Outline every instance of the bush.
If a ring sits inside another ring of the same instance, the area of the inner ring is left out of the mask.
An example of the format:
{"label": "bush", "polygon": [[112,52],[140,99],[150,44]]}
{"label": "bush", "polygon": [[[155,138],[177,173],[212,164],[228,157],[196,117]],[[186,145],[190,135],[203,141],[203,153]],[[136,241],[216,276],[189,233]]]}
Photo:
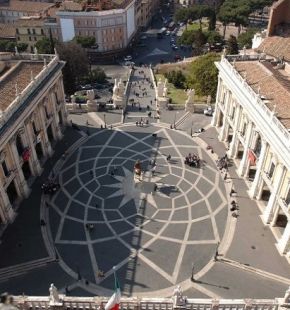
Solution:
{"label": "bush", "polygon": [[186,80],[186,78],[184,74],[183,74],[181,70],[176,71],[174,70],[167,73],[165,73],[165,76],[168,80],[171,83],[177,88],[184,88],[184,84]]}

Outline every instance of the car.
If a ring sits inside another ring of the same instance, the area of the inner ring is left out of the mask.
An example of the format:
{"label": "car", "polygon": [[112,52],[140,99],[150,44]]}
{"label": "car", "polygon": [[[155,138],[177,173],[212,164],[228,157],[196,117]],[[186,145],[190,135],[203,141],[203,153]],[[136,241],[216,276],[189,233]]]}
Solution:
{"label": "car", "polygon": [[173,50],[178,50],[179,49],[178,46],[175,45],[175,44],[171,44],[173,45],[171,46]]}
{"label": "car", "polygon": [[135,63],[131,61],[127,61],[123,64],[126,66],[134,66],[135,64]]}
{"label": "car", "polygon": [[171,31],[167,30],[165,33],[166,36],[169,36],[171,33]]}
{"label": "car", "polygon": [[147,45],[143,43],[139,43],[138,42],[137,47],[147,47]]}
{"label": "car", "polygon": [[172,37],[170,41],[172,42],[170,43],[175,43],[175,39],[173,38]]}
{"label": "car", "polygon": [[132,60],[132,56],[130,55],[128,55],[125,57],[124,58],[125,63],[127,61],[131,61]]}
{"label": "car", "polygon": [[182,59],[180,55],[178,54],[177,53],[174,57],[175,62],[176,61],[180,61]]}
{"label": "car", "polygon": [[142,40],[146,40],[148,37],[145,35],[143,35],[139,38]]}
{"label": "car", "polygon": [[210,106],[208,106],[205,110],[204,108],[204,112],[203,110],[204,115],[211,116],[213,115],[213,108]]}

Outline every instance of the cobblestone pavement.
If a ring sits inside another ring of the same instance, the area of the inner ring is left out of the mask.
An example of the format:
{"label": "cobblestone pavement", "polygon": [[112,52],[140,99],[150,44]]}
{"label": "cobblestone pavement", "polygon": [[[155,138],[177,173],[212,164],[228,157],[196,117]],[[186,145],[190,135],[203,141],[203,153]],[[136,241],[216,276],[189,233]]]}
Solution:
{"label": "cobblestone pavement", "polygon": [[[77,279],[80,275],[92,283],[110,289],[112,285],[112,267],[116,266],[121,279],[123,291],[127,294],[160,290],[184,281],[191,275],[192,262],[194,261],[196,272],[202,269],[213,257],[217,242],[221,240],[225,230],[228,215],[224,188],[219,179],[214,163],[197,144],[192,143],[190,138],[181,133],[153,126],[145,128],[141,131],[135,131],[135,127],[125,126],[115,131],[105,130],[92,136],[68,158],[60,172],[59,177],[62,189],[50,200],[49,225],[54,242],[60,258],[64,261],[64,269]],[[204,159],[204,163],[200,169],[185,166],[182,159],[189,153],[195,153]],[[145,171],[144,180],[134,187],[133,165],[139,158]],[[152,175],[150,163],[154,159],[157,164],[156,173]],[[103,270],[106,276],[100,280],[97,275],[97,270]],[[91,230],[85,227],[91,224],[95,225]],[[172,157],[170,161],[165,160],[169,153]],[[154,192],[154,184],[158,185],[158,190]],[[152,136],[153,132],[157,134],[157,139]]]}
{"label": "cobblestone pavement", "polygon": [[[234,164],[230,168],[229,180],[225,182],[215,166],[215,159],[226,152],[225,146],[217,140],[217,131],[209,126],[210,118],[200,115],[187,115],[182,111],[163,111],[159,124],[152,120],[148,126],[138,127],[131,123],[140,118],[146,119],[148,100],[154,100],[154,92],[147,88],[148,96],[139,98],[141,110],[129,106],[125,124],[119,124],[112,129],[99,129],[103,114],[71,115],[73,122],[78,125],[80,131],[68,128],[63,140],[55,146],[54,156],[46,163],[42,176],[36,179],[30,197],[22,202],[15,222],[9,226],[2,238],[0,246],[0,290],[26,294],[47,295],[49,283],[54,283],[63,293],[67,287],[70,295],[110,295],[113,287],[112,266],[116,265],[124,295],[156,297],[171,296],[174,285],[180,284],[188,297],[233,298],[271,298],[283,295],[289,284],[290,272],[286,260],[279,255],[275,247],[275,241],[269,229],[262,224],[256,202],[248,198],[246,183],[236,175]],[[41,197],[40,184],[47,179],[53,166],[61,187],[60,191],[53,197]],[[228,192],[232,182],[238,190],[239,218],[235,219],[228,215]],[[202,168],[191,168],[185,165],[183,159],[189,153],[197,153],[203,160]],[[133,165],[139,159],[145,172],[142,182],[133,183]],[[105,117],[108,124],[119,123],[120,114]],[[188,135],[201,127],[206,128],[205,132],[192,138]],[[213,258],[220,240],[219,260],[215,263]],[[149,162],[156,159],[157,166],[154,176]],[[211,154],[205,149],[208,144],[213,146],[215,154]],[[168,128],[174,121],[179,124],[176,131]],[[97,277],[97,270],[105,271],[105,277]],[[40,218],[45,219],[46,225],[40,228]],[[132,81],[140,79],[138,70]],[[195,282],[189,280],[193,271]],[[169,153],[172,157],[170,161],[165,160]],[[61,159],[65,151],[67,155],[65,160]]]}

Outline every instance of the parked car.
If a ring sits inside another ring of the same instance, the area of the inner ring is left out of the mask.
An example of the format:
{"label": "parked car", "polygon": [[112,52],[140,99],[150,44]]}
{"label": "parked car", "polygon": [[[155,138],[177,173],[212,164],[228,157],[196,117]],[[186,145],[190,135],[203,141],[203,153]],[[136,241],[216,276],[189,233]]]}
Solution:
{"label": "parked car", "polygon": [[123,64],[126,66],[134,66],[135,64],[135,63],[131,61],[127,61]]}
{"label": "parked car", "polygon": [[203,112],[205,114],[203,115],[212,116],[213,114],[213,108],[209,106],[208,108],[207,106],[206,110],[205,108]]}
{"label": "parked car", "polygon": [[124,61],[131,61],[132,60],[132,56],[130,55],[126,55],[128,56],[124,57]]}
{"label": "parked car", "polygon": [[171,33],[171,31],[167,30],[165,33],[166,36],[169,36]]}

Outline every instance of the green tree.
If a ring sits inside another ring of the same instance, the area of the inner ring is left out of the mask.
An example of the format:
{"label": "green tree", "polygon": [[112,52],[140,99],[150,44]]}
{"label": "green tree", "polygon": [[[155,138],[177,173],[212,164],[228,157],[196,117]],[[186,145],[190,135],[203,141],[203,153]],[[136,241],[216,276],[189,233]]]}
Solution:
{"label": "green tree", "polygon": [[103,69],[99,67],[96,68],[90,72],[90,81],[102,84],[103,83],[105,82],[107,77]]}
{"label": "green tree", "polygon": [[231,35],[228,40],[227,43],[227,54],[232,55],[239,54],[239,49],[237,39],[235,36]]}
{"label": "green tree", "polygon": [[[39,54],[50,54],[54,53],[54,46],[53,44],[52,46],[52,42],[49,38],[45,37],[36,42],[35,47],[36,47]],[[54,45],[56,43],[56,41],[54,41]]]}
{"label": "green tree", "polygon": [[89,36],[84,37],[80,36],[76,36],[75,39],[76,43],[81,45],[84,48],[89,48],[95,45],[96,44],[96,40],[95,37]]}
{"label": "green tree", "polygon": [[181,70],[176,71],[174,70],[165,74],[165,76],[168,80],[171,83],[177,88],[184,88],[184,82],[185,84],[186,78],[184,74],[183,74]]}
{"label": "green tree", "polygon": [[200,57],[191,63],[190,68],[190,74],[188,77],[187,82],[188,86],[195,89],[197,95],[204,96],[211,95],[215,99],[218,80],[218,70],[213,62],[219,60],[220,56],[214,53],[210,53]]}
{"label": "green tree", "polygon": [[63,70],[64,86],[65,90],[67,94],[71,94],[75,91],[76,87],[80,82],[82,78],[88,76],[89,70],[89,64],[87,54],[83,48],[79,45],[74,42],[69,42],[65,43],[57,44],[56,48],[61,60],[65,60],[66,64]]}
{"label": "green tree", "polygon": [[240,50],[241,49],[245,46],[247,48],[251,48],[252,44],[252,40],[254,36],[259,30],[258,28],[248,28],[247,31],[239,35],[237,39]]}
{"label": "green tree", "polygon": [[222,37],[218,32],[214,31],[209,31],[205,33],[206,37],[206,39],[207,43],[211,44],[220,43],[224,40],[223,39]]}
{"label": "green tree", "polygon": [[186,8],[183,8],[179,9],[175,12],[174,17],[174,21],[177,22],[187,22],[188,18],[189,20],[189,14],[190,16],[189,12],[191,12]]}

